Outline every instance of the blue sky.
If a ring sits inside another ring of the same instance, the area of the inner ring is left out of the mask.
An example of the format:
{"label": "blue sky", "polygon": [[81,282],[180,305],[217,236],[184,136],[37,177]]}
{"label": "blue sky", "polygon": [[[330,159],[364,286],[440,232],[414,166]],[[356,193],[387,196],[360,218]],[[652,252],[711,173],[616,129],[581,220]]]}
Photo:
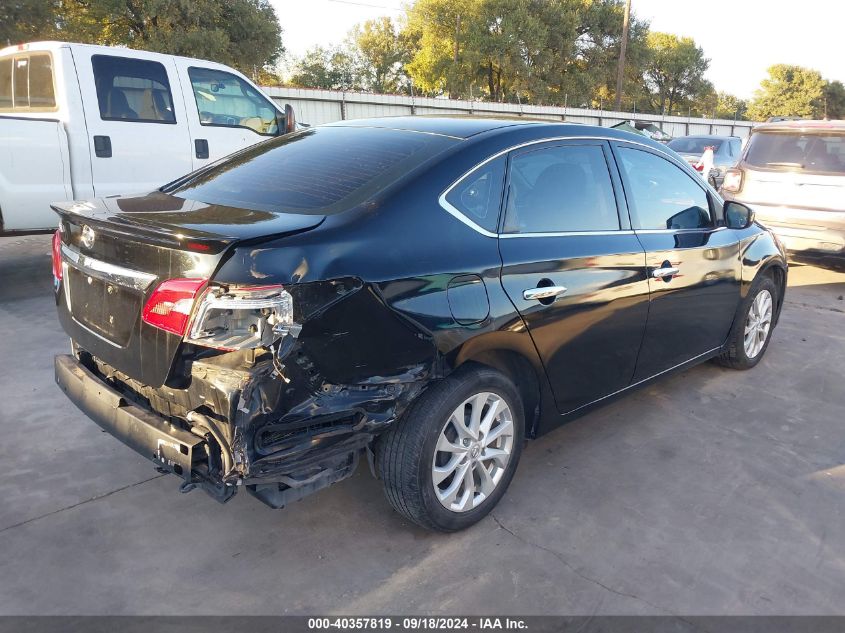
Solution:
{"label": "blue sky", "polygon": [[[707,75],[717,88],[748,99],[765,76],[767,66],[778,63],[789,63],[815,68],[827,79],[845,81],[845,58],[838,51],[845,36],[845,3],[841,0],[806,0],[788,3],[782,0],[632,0],[633,11],[639,18],[650,20],[652,29],[693,37],[712,61]],[[405,0],[272,0],[282,23],[285,44],[291,54],[299,55],[314,45],[330,46],[339,43],[354,24],[382,15],[399,16]]]}

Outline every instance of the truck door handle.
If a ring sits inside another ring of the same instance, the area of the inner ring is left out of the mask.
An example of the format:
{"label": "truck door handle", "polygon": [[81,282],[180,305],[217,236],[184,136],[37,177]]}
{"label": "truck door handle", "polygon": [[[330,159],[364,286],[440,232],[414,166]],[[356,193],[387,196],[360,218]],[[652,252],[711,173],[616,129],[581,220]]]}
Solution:
{"label": "truck door handle", "polygon": [[95,157],[108,158],[112,157],[112,150],[111,141],[109,136],[95,135],[93,138],[94,141]]}
{"label": "truck door handle", "polygon": [[652,271],[652,276],[655,278],[659,278],[661,279],[669,277],[670,278],[676,276],[680,272],[678,268],[674,267],[661,267]]}
{"label": "truck door handle", "polygon": [[526,300],[540,300],[554,298],[562,295],[567,292],[567,288],[562,286],[546,286],[544,287],[538,287],[524,290],[523,297]]}
{"label": "truck door handle", "polygon": [[209,147],[207,139],[195,139],[195,152],[196,158],[201,159],[209,159]]}

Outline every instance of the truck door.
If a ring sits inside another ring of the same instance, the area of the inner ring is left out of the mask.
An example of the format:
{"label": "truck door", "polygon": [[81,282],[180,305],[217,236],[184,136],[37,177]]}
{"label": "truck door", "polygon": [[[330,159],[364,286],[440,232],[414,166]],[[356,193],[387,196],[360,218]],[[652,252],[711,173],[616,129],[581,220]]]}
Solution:
{"label": "truck door", "polygon": [[106,55],[90,52],[83,46],[73,52],[81,87],[90,147],[94,192],[97,197],[151,191],[172,180],[192,171],[189,136],[181,90],[173,59],[165,56],[154,60],[124,55]]}
{"label": "truck door", "polygon": [[264,140],[277,136],[279,117],[282,113],[271,100],[250,83],[230,69],[219,68],[189,59],[177,59],[176,63],[184,90],[191,141],[193,166],[197,169],[212,161]]}

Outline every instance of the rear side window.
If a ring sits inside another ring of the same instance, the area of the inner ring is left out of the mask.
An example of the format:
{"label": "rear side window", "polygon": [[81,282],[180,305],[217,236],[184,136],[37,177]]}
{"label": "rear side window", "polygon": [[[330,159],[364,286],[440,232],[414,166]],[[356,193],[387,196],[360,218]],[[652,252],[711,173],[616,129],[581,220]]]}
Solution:
{"label": "rear side window", "polygon": [[497,228],[506,164],[506,158],[501,156],[486,163],[469,174],[450,189],[445,198],[447,203],[466,217],[488,231],[495,232]]}
{"label": "rear side window", "polygon": [[278,112],[266,98],[244,80],[230,73],[214,69],[191,67],[188,72],[197,107],[200,124],[227,127],[245,127],[263,135],[276,135],[278,130],[276,116]]}
{"label": "rear side window", "polygon": [[646,230],[665,229],[691,229],[708,228],[713,225],[709,209],[708,197],[703,188],[690,176],[669,161],[654,154],[642,150],[620,147],[619,152],[622,170],[626,177],[626,196],[631,209],[635,228]]}
{"label": "rear side window", "polygon": [[159,62],[104,55],[95,55],[91,58],[101,119],[106,120],[169,124],[176,122],[171,91],[165,67]]}
{"label": "rear side window", "polygon": [[17,55],[0,60],[0,110],[16,112],[37,111],[51,111],[56,109],[56,105],[52,59],[50,53],[33,53]]}
{"label": "rear side window", "polygon": [[811,173],[827,173],[839,175],[845,174],[845,132],[815,131],[817,132],[757,132],[751,135],[745,161],[751,166],[778,171],[795,171]]}
{"label": "rear side window", "polygon": [[454,144],[454,140],[447,137],[396,130],[325,126],[287,135],[252,146],[186,178],[166,186],[161,190],[186,199],[253,210],[310,214],[327,214],[339,212],[363,202],[401,178],[424,161]]}
{"label": "rear side window", "polygon": [[566,145],[539,149],[517,154],[511,159],[508,200],[504,232],[512,233],[576,232],[616,230],[620,229],[614,193],[603,150],[600,145]]}

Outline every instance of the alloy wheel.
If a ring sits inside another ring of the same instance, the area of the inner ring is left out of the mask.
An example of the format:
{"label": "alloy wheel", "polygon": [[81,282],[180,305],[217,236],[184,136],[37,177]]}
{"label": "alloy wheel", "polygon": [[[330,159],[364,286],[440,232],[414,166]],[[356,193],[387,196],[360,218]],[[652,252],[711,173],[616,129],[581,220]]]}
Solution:
{"label": "alloy wheel", "polygon": [[760,353],[764,346],[770,331],[773,311],[773,305],[772,296],[768,290],[764,289],[757,294],[752,303],[746,321],[744,333],[744,350],[748,359],[753,359]]}
{"label": "alloy wheel", "polygon": [[489,497],[502,480],[512,453],[514,442],[514,425],[512,413],[506,401],[499,395],[489,392],[482,392],[469,397],[452,412],[439,434],[431,470],[433,486],[438,499],[443,506],[452,512],[466,512],[476,507]]}

